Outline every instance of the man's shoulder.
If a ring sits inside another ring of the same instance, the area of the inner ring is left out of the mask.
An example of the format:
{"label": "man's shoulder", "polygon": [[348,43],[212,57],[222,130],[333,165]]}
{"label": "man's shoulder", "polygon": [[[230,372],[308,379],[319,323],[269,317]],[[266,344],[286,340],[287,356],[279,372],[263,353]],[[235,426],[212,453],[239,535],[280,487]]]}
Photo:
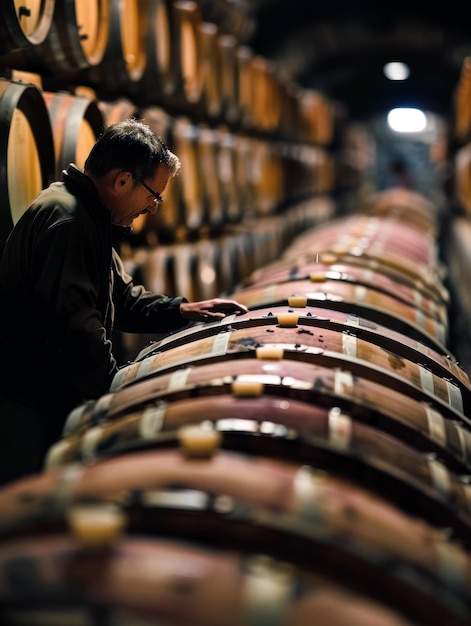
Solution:
{"label": "man's shoulder", "polygon": [[35,199],[31,205],[31,212],[39,215],[48,216],[52,219],[65,222],[75,220],[87,222],[90,221],[90,215],[91,211],[88,211],[86,205],[80,198],[69,191],[63,182],[54,182],[41,192]]}

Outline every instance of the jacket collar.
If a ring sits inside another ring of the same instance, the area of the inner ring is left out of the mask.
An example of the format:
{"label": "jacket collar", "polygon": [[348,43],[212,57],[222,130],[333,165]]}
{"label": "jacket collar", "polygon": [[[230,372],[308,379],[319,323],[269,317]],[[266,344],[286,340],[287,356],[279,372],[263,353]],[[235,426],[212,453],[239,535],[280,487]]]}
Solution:
{"label": "jacket collar", "polygon": [[111,235],[113,244],[118,242],[131,232],[131,227],[126,227],[112,224],[111,219],[111,214],[101,202],[97,189],[93,181],[84,173],[82,169],[71,163],[62,173],[64,182],[67,188],[73,193],[78,195],[86,202],[87,208],[101,215],[102,219],[104,220],[111,230]]}

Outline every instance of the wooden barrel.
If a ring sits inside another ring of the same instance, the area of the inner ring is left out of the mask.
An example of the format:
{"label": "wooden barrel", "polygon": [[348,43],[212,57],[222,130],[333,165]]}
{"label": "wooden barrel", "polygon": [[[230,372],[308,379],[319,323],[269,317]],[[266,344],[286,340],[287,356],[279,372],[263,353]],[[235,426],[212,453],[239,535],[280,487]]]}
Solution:
{"label": "wooden barrel", "polygon": [[[298,236],[304,232],[313,228],[313,227],[331,219],[335,216],[335,204],[331,195],[322,194],[311,197],[298,199],[290,204],[286,209],[284,214],[290,230],[293,234],[290,241],[285,249],[280,255],[276,262],[281,267],[284,262],[286,262],[284,255]],[[309,255],[300,255],[299,261],[304,262]],[[336,260],[331,254],[330,261],[332,263]],[[287,261],[293,263],[293,260],[289,260]]]}
{"label": "wooden barrel", "polygon": [[300,125],[300,134],[304,139],[317,144],[328,146],[334,141],[336,129],[335,121],[335,111],[333,103],[326,96],[320,92],[312,89],[306,89],[299,95]]}
{"label": "wooden barrel", "polygon": [[0,54],[4,55],[38,45],[46,39],[51,28],[55,5],[55,0],[46,0],[42,2],[25,3],[20,5],[16,0],[4,0],[0,14]]}
{"label": "wooden barrel", "polygon": [[221,293],[226,294],[232,291],[249,272],[253,271],[254,265],[254,261],[253,240],[244,232],[239,230],[233,225],[229,227],[226,227],[216,239],[220,252],[220,264],[219,268],[220,276]]}
{"label": "wooden barrel", "polygon": [[175,252],[177,248],[173,245],[165,246],[160,245],[149,251],[142,268],[142,279],[147,288],[156,293],[163,293],[171,296],[176,296],[178,291],[175,267]]}
{"label": "wooden barrel", "polygon": [[275,147],[268,141],[261,139],[255,139],[252,143],[252,183],[254,191],[254,213],[259,216],[270,214],[274,214],[284,198],[284,179],[280,156],[277,152]]}
{"label": "wooden barrel", "polygon": [[471,187],[469,179],[471,171],[471,148],[469,144],[465,144],[458,149],[455,155],[454,162],[455,192],[456,197],[460,205],[464,210],[467,216],[471,214]]}
{"label": "wooden barrel", "polygon": [[[254,224],[255,235],[261,246],[256,241],[256,252],[260,249],[260,254],[256,260],[256,268],[265,265],[278,258],[282,251],[290,241],[289,232],[283,215],[269,215],[261,219],[255,219]],[[251,229],[251,220],[247,220],[247,227]]]}
{"label": "wooden barrel", "polygon": [[29,47],[20,55],[13,55],[8,61],[12,67],[38,72],[45,76],[45,80],[58,84],[61,78],[66,79],[73,76],[80,70],[96,65],[102,60],[108,40],[110,19],[109,12],[109,3],[105,0],[94,0],[86,5],[78,0],[63,2],[55,2],[52,21],[46,38],[41,42]]}
{"label": "wooden barrel", "polygon": [[265,58],[258,55],[254,55],[251,60],[252,84],[252,119],[255,128],[264,132],[276,132],[279,128],[281,117],[281,89],[277,73],[276,65]]}
{"label": "wooden barrel", "polygon": [[101,100],[97,102],[98,106],[102,113],[105,127],[130,118],[134,118],[139,119],[141,116],[141,110],[136,104],[127,98],[120,97],[112,101],[105,101]]}
{"label": "wooden barrel", "polygon": [[[189,428],[180,430],[180,449],[151,450],[102,461],[76,470],[56,468],[41,476],[26,478],[0,492],[1,535],[5,549],[26,539],[31,526],[60,533],[70,528],[79,544],[103,558],[103,546],[117,546],[140,534],[148,535],[148,540],[193,541],[214,549],[248,554],[254,551],[335,580],[338,584],[351,586],[352,576],[362,573],[353,588],[373,599],[386,601],[412,617],[432,623],[462,624],[470,609],[471,564],[469,555],[461,544],[445,540],[442,530],[429,521],[418,520],[410,510],[417,510],[418,501],[413,498],[405,509],[385,500],[379,489],[389,482],[404,482],[404,490],[397,489],[398,501],[416,490],[423,499],[418,479],[407,474],[407,462],[388,471],[389,458],[377,467],[368,452],[348,465],[369,464],[372,489],[366,489],[341,473],[340,464],[336,474],[327,476],[322,470],[323,462],[330,454],[338,460],[348,456],[339,441],[332,440],[328,446],[319,446],[315,467],[264,457],[250,457],[227,449],[222,435],[221,446],[209,457],[191,457],[190,432]],[[93,516],[107,500],[109,509],[101,508],[101,513],[115,515],[110,532],[99,535]],[[367,435],[360,429],[352,435],[352,445]],[[121,531],[125,524],[130,539],[122,539]],[[122,553],[118,550],[105,550],[105,554]],[[2,550],[3,559],[13,553]],[[424,492],[428,481],[423,474]],[[12,598],[3,592],[3,600]],[[227,600],[222,603],[226,614]],[[315,449],[314,436],[310,446]]]}
{"label": "wooden barrel", "polygon": [[374,217],[359,215],[340,217],[320,225],[299,237],[293,244],[290,253],[296,254],[309,247],[311,253],[322,247],[326,248],[336,246],[347,248],[359,247],[367,250],[371,255],[390,254],[395,257],[404,257],[404,266],[407,262],[412,266],[417,265],[425,270],[436,270],[438,263],[438,251],[436,240],[429,235],[410,227],[399,220],[382,216]]}
{"label": "wooden barrel", "polygon": [[239,89],[238,90],[240,114],[240,125],[246,132],[254,128],[254,109],[253,109],[255,85],[253,68],[254,58],[254,52],[249,46],[240,44],[237,48],[236,52],[237,72]]}
{"label": "wooden barrel", "polygon": [[208,239],[199,241],[159,246],[150,251],[142,268],[142,280],[146,287],[156,293],[164,293],[171,296],[184,296],[190,301],[197,301],[218,296],[218,278],[217,273],[219,254],[217,245]]}
{"label": "wooden barrel", "polygon": [[181,68],[180,45],[180,32],[176,25],[175,14],[173,10],[173,2],[169,0],[154,0],[152,3],[154,20],[151,24],[151,29],[154,33],[150,40],[150,54],[155,60],[158,71],[158,76],[164,98],[156,101],[162,104],[171,101],[183,101],[183,80]]}
{"label": "wooden barrel", "polygon": [[368,271],[377,271],[389,277],[393,280],[406,285],[427,297],[445,303],[449,303],[449,293],[443,283],[433,270],[412,265],[403,257],[386,252],[379,253],[373,250],[357,247],[348,248],[344,245],[335,245],[310,251],[308,246],[303,246],[304,250],[296,254],[292,246],[285,250],[280,261],[280,269],[285,265],[293,265],[293,263],[311,263],[320,260],[325,264],[334,264],[338,262],[346,264],[350,267],[360,267]]}
{"label": "wooden barrel", "polygon": [[270,268],[262,267],[244,281],[244,286],[251,288],[290,281],[295,285],[297,281],[310,280],[314,283],[323,283],[330,280],[345,282],[358,286],[372,288],[417,308],[424,313],[447,325],[448,307],[446,303],[423,294],[418,290],[402,282],[396,281],[389,276],[378,271],[340,263],[327,264],[320,261],[296,262],[293,257],[291,262],[280,267],[275,261]]}
{"label": "wooden barrel", "polygon": [[143,76],[147,61],[146,36],[149,25],[149,16],[150,0],[111,0],[107,3],[109,14],[109,31],[104,52],[100,61],[78,72],[76,80],[81,84],[91,85],[96,91],[100,99],[111,99],[121,96],[130,96],[138,90],[139,82]]}
{"label": "wooden barrel", "polygon": [[[65,438],[50,448],[45,467],[51,470],[74,463],[96,466],[139,453],[145,454],[150,450],[161,450],[181,444],[180,461],[188,443],[188,455],[192,454],[191,445],[195,446],[193,454],[201,460],[207,453],[207,446],[217,441],[216,448],[251,455],[251,465],[259,465],[267,457],[301,465],[309,464],[379,494],[387,493],[388,500],[414,516],[420,515],[439,529],[448,519],[456,537],[463,541],[468,550],[470,545],[471,515],[469,508],[470,486],[442,463],[376,428],[352,419],[349,413],[337,407],[330,409],[306,402],[274,398],[269,394],[252,398],[245,390],[238,394],[225,394],[150,405],[110,422],[95,426],[75,437]],[[180,488],[196,488],[195,484],[181,484]],[[257,476],[253,478],[253,488],[259,478],[257,466]],[[189,439],[193,432],[195,440]],[[184,439],[187,432],[189,440]]]}
{"label": "wooden barrel", "polygon": [[[313,192],[325,194],[332,194],[335,192],[336,184],[336,164],[331,154],[326,149],[318,148],[315,157],[313,167],[311,165],[311,170],[314,175],[315,184],[314,187]],[[307,165],[310,166],[311,157],[310,159],[306,159]]]}
{"label": "wooden barrel", "polygon": [[223,193],[223,187],[219,176],[218,147],[218,132],[203,123],[198,126],[198,136],[196,148],[197,152],[197,159],[199,166],[202,185],[206,219],[205,220],[210,231],[216,232],[224,226],[225,219]]}
{"label": "wooden barrel", "polygon": [[149,0],[147,16],[147,33],[146,38],[147,62],[142,75],[133,92],[138,103],[144,106],[155,104],[169,108],[180,114],[190,114],[198,111],[203,98],[204,82],[203,48],[200,31],[202,22],[199,4],[193,1],[181,0],[174,2],[167,0]]}
{"label": "wooden barrel", "polygon": [[36,86],[18,81],[10,81],[0,78],[0,158],[1,164],[0,205],[0,248],[1,250],[11,230],[31,201],[53,178],[55,163],[53,136],[47,108],[41,91]]}
{"label": "wooden barrel", "polygon": [[[233,275],[234,279],[232,292],[239,289],[245,277],[253,272],[255,268],[272,261],[281,251],[289,238],[290,226],[286,225],[285,216],[268,215],[261,219],[251,216],[247,216],[238,224],[228,226],[229,233],[235,236],[236,246],[238,250],[240,267]],[[247,258],[242,258],[245,253]]]}
{"label": "wooden barrel", "polygon": [[237,184],[237,166],[236,139],[235,135],[226,125],[221,125],[216,130],[218,141],[218,177],[221,182],[224,206],[224,215],[226,224],[236,224],[240,222],[242,217],[242,210],[240,194],[240,189]]}
{"label": "wooden barrel", "polygon": [[[351,254],[360,256],[364,255],[368,258],[382,258],[382,263],[387,264],[416,279],[431,283],[431,278],[440,280],[439,272],[440,268],[435,259],[436,250],[426,245],[424,241],[415,246],[419,239],[410,242],[397,240],[387,240],[353,237],[348,233],[344,236],[340,236],[335,232],[323,234],[316,229],[299,237],[287,253],[290,257],[307,252],[311,255],[328,251],[341,254],[347,252]],[[391,229],[396,231],[396,236],[401,236],[400,229]],[[386,230],[388,225],[384,224]]]}
{"label": "wooden barrel", "polygon": [[[152,517],[151,494],[194,489],[217,497],[224,494],[247,507],[248,521],[256,508],[270,510],[274,518],[259,516],[262,526],[276,528],[276,515],[293,514],[292,520],[286,519],[286,532],[294,537],[300,531],[298,515],[307,515],[305,529],[308,549],[309,539],[316,540],[316,530],[328,530],[330,525],[335,526],[341,534],[349,529],[347,501],[357,514],[352,522],[351,542],[377,549],[393,558],[401,557],[405,565],[419,564],[435,577],[452,586],[453,576],[448,579],[446,570],[438,569],[440,547],[453,552],[454,545],[444,541],[443,533],[429,522],[409,516],[409,509],[416,510],[417,506],[413,501],[403,511],[399,510],[382,495],[364,488],[342,475],[346,468],[328,477],[318,468],[305,466],[295,462],[261,456],[247,457],[223,444],[210,456],[197,459],[186,456],[183,440],[187,431],[182,428],[175,448],[142,451],[125,457],[104,460],[67,476],[67,468],[56,467],[43,475],[23,480],[2,491],[0,501],[2,515],[1,536],[13,535],[18,528],[27,529],[35,520],[48,522],[66,513],[71,505],[105,498],[120,499],[125,508],[147,508],[153,520],[145,520],[141,516],[129,517],[130,531],[151,527],[157,516],[157,510]],[[462,552],[462,592],[470,588],[470,556]],[[149,492],[149,500],[137,498],[132,502],[132,489]],[[225,533],[231,534],[230,526],[224,531],[224,511],[221,505],[219,512],[223,543]],[[21,500],[32,486],[37,486],[35,498]],[[212,504],[194,500],[195,513]],[[53,511],[40,506],[49,500],[57,505]],[[163,509],[166,501],[155,498],[156,509]],[[163,519],[163,525],[152,530],[154,535],[166,524]],[[284,548],[272,546],[272,554]],[[182,519],[182,529],[190,521]],[[362,429],[355,434],[360,441]],[[301,505],[311,508],[310,515]],[[238,511],[228,503],[228,510]],[[318,518],[314,514],[313,506],[317,508]],[[180,503],[185,502],[184,491]],[[218,506],[213,510],[217,518]],[[245,514],[240,510],[241,522]],[[257,536],[257,528],[250,531]],[[174,502],[178,509],[178,496]],[[338,497],[338,506],[333,505]]]}
{"label": "wooden barrel", "polygon": [[104,118],[97,101],[88,97],[71,93],[60,93],[44,92],[43,96],[47,106],[53,130],[56,160],[56,177],[60,177],[62,171],[72,162],[82,168],[90,151],[104,127]]}
{"label": "wooden barrel", "polygon": [[[299,335],[304,335],[302,328],[316,328],[321,334],[321,329],[333,330],[344,335],[345,347],[350,342],[347,352],[352,356],[356,355],[355,338],[364,340],[400,359],[404,359],[420,365],[439,377],[452,382],[466,395],[471,386],[468,374],[462,369],[454,359],[425,345],[404,334],[382,325],[371,322],[368,318],[363,318],[357,314],[345,313],[334,308],[331,309],[306,305],[300,306],[281,305],[263,308],[235,316],[228,316],[220,321],[207,324],[197,324],[164,338],[142,351],[137,360],[140,361],[155,353],[165,352],[198,340],[205,339],[212,340],[219,335],[236,330],[245,330],[249,334],[252,328],[284,324],[300,330]],[[140,370],[140,363],[130,364],[129,369],[135,372],[131,378]],[[251,345],[247,343],[247,348],[257,348],[253,341]],[[116,378],[123,380],[124,369]],[[151,283],[157,287],[161,283]]]}
{"label": "wooden barrel", "polygon": [[220,70],[220,83],[222,110],[221,112],[224,123],[233,124],[238,123],[240,118],[240,114],[238,90],[239,89],[238,80],[237,54],[238,42],[236,37],[229,33],[221,31],[217,39],[217,48]]}
{"label": "wooden barrel", "polygon": [[340,311],[360,315],[382,325],[391,327],[443,353],[447,353],[447,324],[423,313],[417,308],[372,288],[328,280],[317,283],[310,280],[305,280],[280,282],[273,284],[249,287],[233,291],[231,295],[249,308],[254,309],[284,304],[299,298],[302,306],[307,303],[319,307],[336,308]]}
{"label": "wooden barrel", "polygon": [[300,108],[299,101],[302,90],[300,86],[291,78],[284,77],[283,86],[281,90],[281,115],[279,132],[282,138],[292,141],[304,141],[303,134],[300,135]]}
{"label": "wooden barrel", "polygon": [[470,388],[462,390],[452,382],[434,374],[419,364],[398,356],[371,343],[345,333],[303,324],[284,324],[284,318],[291,318],[292,314],[282,314],[277,319],[247,328],[232,329],[229,325],[227,331],[214,336],[194,340],[189,343],[165,349],[165,345],[155,346],[148,357],[148,362],[141,368],[139,363],[128,366],[135,369],[127,372],[131,378],[133,372],[161,372],[197,362],[215,362],[241,358],[248,353],[254,358],[258,347],[272,348],[289,358],[305,360],[316,363],[339,367],[396,389],[420,401],[429,402],[439,411],[444,412],[449,418],[465,421],[470,399]]}
{"label": "wooden barrel", "polygon": [[221,90],[221,66],[218,51],[218,44],[219,30],[216,24],[206,21],[202,21],[199,26],[199,37],[201,49],[201,54],[203,85],[202,101],[205,115],[210,119],[220,120],[223,104]]}
{"label": "wooden barrel", "polygon": [[171,0],[151,0],[148,6],[146,34],[144,38],[146,50],[146,62],[141,76],[136,83],[136,88],[133,93],[133,97],[142,108],[154,105],[163,105],[166,97],[177,89],[178,65],[179,60],[174,55],[172,51],[171,29],[170,25],[171,7]]}
{"label": "wooden barrel", "polygon": [[449,280],[453,293],[454,299],[453,301],[456,308],[464,313],[465,319],[471,319],[471,294],[468,288],[469,271],[471,267],[471,220],[466,216],[459,216],[454,219],[447,233],[444,243],[444,252],[447,262]]}
{"label": "wooden barrel", "polygon": [[365,212],[370,215],[387,216],[395,220],[399,220],[411,227],[420,231],[427,235],[436,237],[438,234],[438,222],[439,214],[436,206],[422,194],[412,190],[402,187],[394,187],[371,195],[365,207]]}
{"label": "wooden barrel", "polygon": [[221,273],[221,251],[218,242],[214,239],[202,239],[194,243],[195,252],[197,257],[197,300],[205,300],[221,296],[224,289],[224,285]]}
{"label": "wooden barrel", "polygon": [[253,215],[257,200],[255,180],[253,174],[254,161],[253,152],[253,138],[248,135],[237,133],[235,137],[235,171],[241,214],[241,220],[243,221],[245,217]]}
{"label": "wooden barrel", "polygon": [[467,371],[471,371],[471,334],[470,330],[471,314],[471,294],[469,288],[469,273],[471,266],[471,219],[466,215],[454,217],[443,238],[443,253],[447,264],[448,278],[451,293],[450,304],[450,344],[454,346],[456,356]]}
{"label": "wooden barrel", "polygon": [[191,237],[193,233],[197,233],[207,222],[205,214],[204,191],[200,171],[200,166],[198,150],[199,134],[199,128],[188,118],[180,116],[175,119],[172,129],[172,150],[180,157],[182,173],[177,182],[181,186],[182,201],[183,223],[180,225]]}
{"label": "wooden barrel", "polygon": [[185,100],[191,105],[200,103],[203,93],[204,79],[202,57],[201,34],[200,28],[202,23],[202,19],[198,2],[187,0],[176,0],[172,5],[175,16],[176,26],[179,32],[180,50],[180,62]]}
{"label": "wooden barrel", "polygon": [[[268,419],[289,426],[282,416],[282,399],[286,400],[286,409],[291,400],[306,402],[313,406],[312,416],[339,406],[358,422],[370,424],[425,453],[434,454],[450,469],[459,474],[467,473],[471,467],[471,434],[464,423],[446,418],[428,404],[412,398],[395,389],[343,369],[290,359],[287,353],[283,359],[263,358],[270,351],[259,348],[256,358],[245,357],[230,361],[194,363],[168,371],[143,373],[147,362],[142,362],[141,375],[94,402],[86,402],[69,413],[62,436],[71,443],[96,426],[107,427],[112,423],[159,404],[166,431],[175,428],[174,418],[179,412],[178,407],[189,406],[188,399],[232,395],[235,409],[244,386],[246,397],[252,392],[253,402],[242,403],[241,419],[261,421]],[[57,448],[64,450],[62,441]],[[312,419],[306,416],[306,424]],[[256,409],[260,415],[254,417]]]}
{"label": "wooden barrel", "polygon": [[453,97],[453,102],[452,133],[454,138],[462,145],[466,143],[470,136],[471,126],[471,109],[470,105],[471,87],[471,58],[469,55],[462,59],[460,73]]}
{"label": "wooden barrel", "polygon": [[[243,282],[245,286],[268,284],[271,280],[276,281],[279,277],[286,276],[300,278],[305,272],[307,276],[319,269],[323,271],[341,272],[349,273],[354,277],[363,277],[367,283],[371,283],[372,279],[377,280],[376,284],[384,290],[395,292],[408,300],[412,298],[414,303],[419,305],[423,301],[429,302],[431,306],[435,305],[440,311],[449,306],[449,292],[442,283],[428,284],[414,279],[410,276],[385,264],[363,256],[355,256],[351,254],[334,253],[330,251],[311,254],[307,252],[299,255],[291,254],[285,249],[283,253],[283,258],[279,258],[264,266],[255,270],[252,274],[245,277]],[[295,221],[300,219],[301,225],[304,218],[301,205],[299,211],[293,211]],[[287,217],[290,222],[292,218],[291,211]],[[302,217],[297,217],[300,212]]]}
{"label": "wooden barrel", "polygon": [[[405,618],[395,609],[325,578],[257,553],[241,555],[231,551],[216,551],[199,545],[156,538],[126,537],[117,543],[117,550],[101,552],[83,549],[74,538],[63,532],[43,537],[20,539],[10,544],[0,563],[0,572],[11,583],[0,595],[6,621],[11,626],[29,623],[38,626],[49,626],[51,617],[59,615],[67,623],[73,623],[80,619],[85,623],[88,617],[97,613],[96,604],[100,605],[100,619],[128,626],[138,623],[144,626],[164,622],[170,626],[195,620],[220,626],[230,626],[233,622],[270,623],[282,613],[290,623],[306,626],[319,620],[326,626],[334,626],[347,619],[350,626],[364,626],[365,620],[378,626],[413,626],[418,623]],[[22,573],[25,553],[35,575],[28,575],[35,589],[19,585],[6,574],[13,569]],[[98,505],[89,508],[91,514],[112,511],[112,507]],[[459,620],[447,621],[450,626],[459,626]],[[266,603],[266,591],[274,600]],[[88,510],[76,508],[77,515]],[[303,588],[294,595],[291,590]],[[61,610],[56,610],[59,597]],[[54,571],[52,578],[47,571]],[[229,617],[227,607],[232,609]]]}

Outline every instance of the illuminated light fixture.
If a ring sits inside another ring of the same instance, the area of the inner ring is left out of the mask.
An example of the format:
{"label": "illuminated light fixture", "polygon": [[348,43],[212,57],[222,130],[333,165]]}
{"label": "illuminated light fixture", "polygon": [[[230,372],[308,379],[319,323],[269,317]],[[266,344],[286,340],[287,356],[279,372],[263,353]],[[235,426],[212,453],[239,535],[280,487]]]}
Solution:
{"label": "illuminated light fixture", "polygon": [[401,62],[388,62],[383,67],[383,72],[386,77],[390,80],[395,81],[399,81],[406,80],[410,75],[410,69],[405,63]]}
{"label": "illuminated light fixture", "polygon": [[427,119],[424,112],[416,108],[396,108],[389,111],[387,117],[388,126],[394,131],[402,133],[414,133],[423,131],[427,125]]}

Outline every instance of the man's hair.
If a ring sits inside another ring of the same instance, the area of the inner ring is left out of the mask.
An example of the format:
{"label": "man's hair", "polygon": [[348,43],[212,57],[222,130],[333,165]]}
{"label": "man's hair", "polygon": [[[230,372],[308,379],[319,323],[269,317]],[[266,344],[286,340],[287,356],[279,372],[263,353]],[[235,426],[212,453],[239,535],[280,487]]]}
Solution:
{"label": "man's hair", "polygon": [[162,163],[169,169],[171,176],[175,176],[180,168],[180,159],[170,151],[157,134],[147,125],[134,118],[130,118],[107,127],[99,137],[89,153],[84,165],[85,171],[99,178],[105,176],[110,170],[117,168],[131,172],[136,180],[141,182],[153,177],[158,166]]}

